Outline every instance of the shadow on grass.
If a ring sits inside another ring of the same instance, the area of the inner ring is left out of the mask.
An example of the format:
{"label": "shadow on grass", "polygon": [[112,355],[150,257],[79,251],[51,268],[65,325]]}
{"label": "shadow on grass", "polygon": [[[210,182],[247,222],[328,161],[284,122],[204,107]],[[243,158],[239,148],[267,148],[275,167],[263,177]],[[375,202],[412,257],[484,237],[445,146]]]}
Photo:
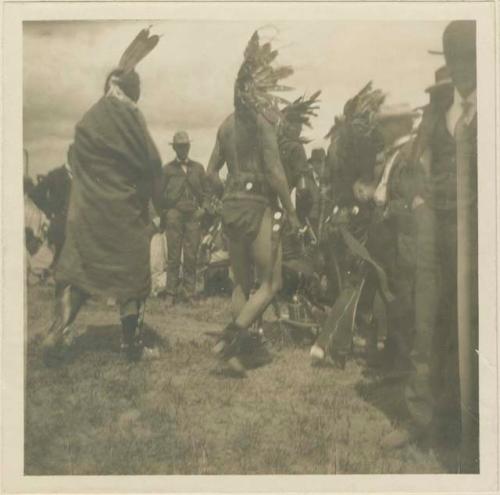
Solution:
{"label": "shadow on grass", "polygon": [[[356,385],[356,390],[363,399],[384,413],[392,423],[404,428],[411,419],[404,400],[404,379],[396,380],[380,378],[370,382],[361,382]],[[428,434],[415,445],[423,452],[427,452],[431,447],[436,457],[445,472],[452,473],[457,472],[460,433],[456,420],[449,418],[439,429],[429,427]]]}
{"label": "shadow on grass", "polygon": [[[108,353],[121,353],[122,333],[121,325],[90,325],[80,334],[75,337],[70,347],[61,356],[57,366],[70,363],[78,359],[83,355],[87,353],[95,353],[99,354]],[[142,339],[145,346],[154,348],[158,348],[162,351],[168,352],[171,348],[168,340],[147,324],[143,324]],[[29,359],[37,359],[39,355],[43,336],[40,334],[29,340],[28,353]]]}
{"label": "shadow on grass", "polygon": [[[95,352],[120,352],[122,330],[120,325],[91,325],[87,327],[86,331],[76,338],[72,346],[76,354],[92,351]],[[148,325],[143,324],[142,338],[145,346],[150,347],[157,347],[168,350],[169,346],[168,340],[164,337],[160,336],[157,331]]]}

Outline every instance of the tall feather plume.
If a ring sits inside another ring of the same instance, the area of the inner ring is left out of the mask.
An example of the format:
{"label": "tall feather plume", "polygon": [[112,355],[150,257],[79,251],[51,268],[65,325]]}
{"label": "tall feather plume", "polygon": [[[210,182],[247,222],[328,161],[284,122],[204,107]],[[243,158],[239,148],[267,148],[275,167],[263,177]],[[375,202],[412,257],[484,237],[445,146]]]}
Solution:
{"label": "tall feather plume", "polygon": [[239,70],[235,85],[235,108],[242,108],[260,113],[274,123],[281,117],[279,105],[288,104],[287,100],[272,93],[287,91],[293,88],[279,84],[280,80],[284,79],[293,74],[293,69],[289,66],[281,66],[275,67],[271,65],[278,56],[278,51],[272,49],[271,43],[267,42],[261,45],[258,32],[255,31],[249,41],[244,52],[244,60]]}
{"label": "tall feather plume", "polygon": [[127,48],[120,59],[118,67],[120,69],[125,73],[132,71],[141,60],[152,51],[159,41],[160,36],[156,35],[149,36],[151,26],[148,27],[141,30]]}
{"label": "tall feather plume", "polygon": [[[376,121],[375,116],[385,99],[385,95],[380,89],[373,89],[372,82],[368,82],[355,96],[348,100],[344,106],[343,114],[335,117],[334,124],[326,136],[331,142],[328,155],[334,154],[334,161],[337,165],[338,180],[349,185],[362,176],[370,177],[373,173],[377,153],[380,149],[380,139],[376,130]],[[345,188],[350,191],[350,186]]]}

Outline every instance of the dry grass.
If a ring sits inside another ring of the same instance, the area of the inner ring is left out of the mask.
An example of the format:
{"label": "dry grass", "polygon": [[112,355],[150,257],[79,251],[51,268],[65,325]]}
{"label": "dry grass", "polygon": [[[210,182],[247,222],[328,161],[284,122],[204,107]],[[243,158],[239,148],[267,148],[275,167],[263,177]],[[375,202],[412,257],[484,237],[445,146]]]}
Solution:
{"label": "dry grass", "polygon": [[250,372],[248,378],[241,380],[230,379],[214,371],[216,364],[209,351],[212,340],[203,332],[219,330],[228,316],[229,300],[216,298],[201,302],[194,308],[177,307],[167,311],[158,300],[148,303],[147,323],[163,338],[164,346],[160,359],[131,365],[124,362],[119,352],[120,331],[115,309],[100,303],[90,303],[81,313],[77,326],[80,333],[73,361],[59,369],[48,369],[43,366],[38,349],[40,334],[49,324],[52,292],[47,288],[31,288],[29,294],[28,321],[28,344],[25,418],[25,473],[33,475],[61,474],[250,474],[429,473],[442,472],[444,468],[432,453],[425,453],[412,446],[397,452],[381,452],[380,441],[392,428],[386,413],[392,408],[397,394],[389,387],[376,388],[362,376],[360,364],[350,360],[345,371],[311,367],[306,349],[288,347],[275,351],[271,364]]}

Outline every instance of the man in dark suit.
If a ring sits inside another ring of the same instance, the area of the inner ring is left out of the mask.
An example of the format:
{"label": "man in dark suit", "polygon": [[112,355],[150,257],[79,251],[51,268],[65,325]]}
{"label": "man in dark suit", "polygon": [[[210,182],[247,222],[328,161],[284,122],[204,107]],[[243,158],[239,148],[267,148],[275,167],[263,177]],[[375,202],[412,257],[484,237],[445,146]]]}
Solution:
{"label": "man in dark suit", "polygon": [[167,277],[167,304],[173,304],[178,296],[178,291],[180,283],[181,259],[182,257],[182,284],[185,298],[190,301],[195,292],[196,280],[197,254],[201,238],[201,221],[208,196],[207,181],[204,167],[199,163],[188,158],[190,147],[189,135],[183,131],[179,131],[174,136],[172,145],[177,155],[175,159],[163,167],[163,173],[164,199],[163,206],[166,211],[164,220],[166,228],[168,256]]}
{"label": "man in dark suit", "polygon": [[440,99],[434,99],[425,110],[414,148],[412,160],[419,180],[411,202],[417,226],[417,259],[415,304],[417,333],[413,357],[417,371],[406,387],[406,400],[412,420],[409,429],[386,438],[386,446],[399,447],[418,435],[429,434],[434,442],[439,434],[448,444],[453,440],[461,439],[460,472],[479,472],[478,362],[476,351],[478,347],[477,292],[477,127],[476,104],[476,30],[474,21],[452,21],[443,33],[443,49],[453,84],[449,92]]}

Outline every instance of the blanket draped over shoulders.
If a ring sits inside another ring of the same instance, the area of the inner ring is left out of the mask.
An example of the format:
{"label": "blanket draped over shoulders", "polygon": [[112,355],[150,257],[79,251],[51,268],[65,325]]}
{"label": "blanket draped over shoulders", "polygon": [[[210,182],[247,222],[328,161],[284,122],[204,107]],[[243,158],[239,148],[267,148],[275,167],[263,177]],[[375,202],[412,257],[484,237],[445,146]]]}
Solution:
{"label": "blanket draped over shoulders", "polygon": [[150,227],[148,206],[151,198],[153,182],[160,179],[161,159],[140,112],[133,104],[113,97],[102,97],[83,117],[76,127],[74,141],[69,150],[68,157],[73,179],[67,222],[66,238],[55,276],[57,281],[74,285],[91,294],[101,295],[124,300],[145,298],[150,293]]}

